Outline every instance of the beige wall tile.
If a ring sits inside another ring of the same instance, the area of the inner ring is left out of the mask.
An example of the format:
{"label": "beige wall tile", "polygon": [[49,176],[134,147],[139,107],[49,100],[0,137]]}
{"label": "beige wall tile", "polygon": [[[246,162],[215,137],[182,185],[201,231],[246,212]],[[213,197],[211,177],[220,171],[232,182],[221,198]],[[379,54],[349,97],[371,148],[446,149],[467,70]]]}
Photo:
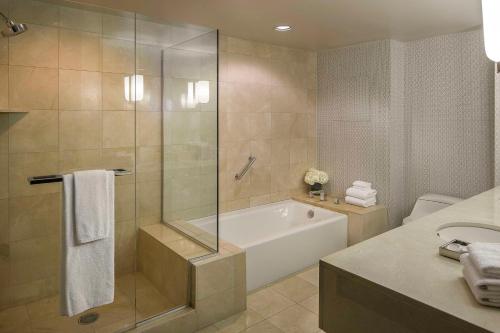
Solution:
{"label": "beige wall tile", "polygon": [[58,30],[55,28],[32,24],[31,23],[27,32],[10,39],[9,40],[9,65],[15,65],[56,68],[58,67]]}
{"label": "beige wall tile", "polygon": [[136,73],[138,74],[154,76],[161,76],[161,48],[156,46],[147,45],[141,44],[136,44],[136,50],[137,64]]}
{"label": "beige wall tile", "polygon": [[59,70],[59,110],[101,110],[101,73],[97,72],[66,70]]}
{"label": "beige wall tile", "polygon": [[8,64],[9,58],[9,49],[8,38],[3,38],[1,39],[0,40],[0,64]]}
{"label": "beige wall tile", "polygon": [[115,218],[117,222],[128,221],[133,221],[135,217],[135,184],[116,184],[115,201]]}
{"label": "beige wall tile", "polygon": [[103,140],[103,147],[106,148],[131,147],[135,147],[135,113],[131,111],[123,112],[118,111],[116,112],[104,112],[102,116]]}
{"label": "beige wall tile", "polygon": [[84,10],[65,6],[60,6],[60,26],[66,28],[90,32],[98,33],[102,33],[102,18],[101,14],[97,12]]}
{"label": "beige wall tile", "polygon": [[93,149],[100,148],[101,140],[101,135],[100,131],[101,127],[101,113],[96,111],[86,111],[72,112],[66,111],[60,113],[61,149],[66,150]]}
{"label": "beige wall tile", "polygon": [[33,111],[26,113],[14,113],[10,114],[9,147],[9,151],[14,153],[21,152],[34,152],[57,151],[59,143],[59,117],[58,111],[49,110],[45,111]]}
{"label": "beige wall tile", "polygon": [[143,99],[136,102],[136,111],[154,111],[158,112],[161,111],[161,78],[145,75],[143,78],[144,82],[144,86]]}
{"label": "beige wall tile", "polygon": [[136,116],[137,118],[137,146],[157,146],[161,145],[161,113],[157,112],[137,112]]}
{"label": "beige wall tile", "polygon": [[95,71],[99,71],[101,68],[101,39],[99,34],[64,29],[60,29],[59,54],[59,67],[65,69],[69,69]]}
{"label": "beige wall tile", "polygon": [[292,129],[295,123],[297,115],[292,113],[272,113],[272,139],[279,139],[290,138],[292,135]]}
{"label": "beige wall tile", "polygon": [[271,141],[271,165],[282,165],[286,164],[289,165],[290,161],[290,139],[277,139]]}
{"label": "beige wall tile", "polygon": [[272,173],[271,182],[271,192],[273,193],[278,192],[285,191],[290,189],[290,184],[289,180],[290,168],[289,164],[284,164],[282,165],[273,165],[271,168],[271,175]]}
{"label": "beige wall tile", "polygon": [[150,181],[160,181],[161,176],[162,162],[162,150],[160,146],[153,146],[149,147],[137,147],[136,151],[137,161],[137,181],[141,182]]}
{"label": "beige wall tile", "polygon": [[50,26],[57,26],[59,22],[59,7],[55,5],[40,1],[24,0],[18,0],[14,1],[10,1],[10,15],[20,22],[45,25]]}
{"label": "beige wall tile", "polygon": [[152,216],[161,216],[161,184],[158,182],[147,182],[145,183],[137,183],[137,216],[141,217]]}
{"label": "beige wall tile", "polygon": [[58,69],[51,69],[30,67],[10,66],[9,69],[9,107],[13,109],[18,109],[27,110],[31,109],[38,110],[50,110],[57,109],[58,103]]}
{"label": "beige wall tile", "polygon": [[120,39],[132,40],[133,41],[135,37],[135,21],[132,15],[130,17],[126,17],[115,15],[103,14],[103,35]]}
{"label": "beige wall tile", "polygon": [[[109,149],[102,149],[102,167],[108,169],[121,168],[129,170],[132,172],[135,172],[135,148],[111,148]],[[134,181],[133,177],[122,176],[116,178],[116,183],[129,183]]]}
{"label": "beige wall tile", "polygon": [[291,164],[302,163],[307,162],[308,158],[308,144],[307,139],[291,139],[290,146],[290,162]]}
{"label": "beige wall tile", "polygon": [[128,110],[133,111],[135,107],[135,103],[130,101],[126,100],[124,88],[124,78],[128,75],[122,74],[102,73],[102,80],[103,110],[109,110],[113,111]]}
{"label": "beige wall tile", "polygon": [[200,112],[195,111],[191,112],[164,112],[165,144],[196,144],[200,142],[200,129],[201,125]]}
{"label": "beige wall tile", "polygon": [[8,130],[10,125],[9,120],[9,114],[5,113],[0,113],[0,153],[8,153]]}
{"label": "beige wall tile", "polygon": [[135,69],[135,51],[134,42],[125,40],[104,38],[103,43],[102,59],[103,69],[104,72],[119,73],[133,73]]}
{"label": "beige wall tile", "polygon": [[98,149],[93,149],[91,150],[72,150],[64,151],[60,152],[60,168],[62,173],[72,172],[72,171],[88,169],[98,169],[101,165],[101,151]]}
{"label": "beige wall tile", "polygon": [[251,192],[251,196],[257,196],[264,195],[270,193],[271,187],[271,177],[272,179],[271,170],[271,166],[256,168],[252,169],[250,174]]}
{"label": "beige wall tile", "polygon": [[259,140],[270,139],[272,136],[272,123],[271,121],[272,117],[271,113],[252,113],[250,117],[251,137],[255,140]]}
{"label": "beige wall tile", "polygon": [[9,85],[9,70],[7,65],[0,65],[0,109],[4,109],[2,110],[8,109],[8,101],[9,95],[8,97]]}
{"label": "beige wall tile", "polygon": [[45,184],[37,186],[28,185],[27,178],[31,176],[58,174],[58,152],[45,152],[43,153],[18,153],[9,155],[9,197],[26,196],[47,193],[54,193],[60,191],[60,184]]}
{"label": "beige wall tile", "polygon": [[9,159],[9,155],[5,153],[1,153],[0,156],[0,199],[3,199],[8,198],[9,192]]}
{"label": "beige wall tile", "polygon": [[[0,244],[7,244],[9,241],[9,225],[8,216],[9,218],[8,211],[8,199],[0,199]],[[3,259],[0,259],[0,273],[7,273],[2,269],[6,267],[2,265],[8,263],[4,262]],[[0,277],[0,282],[7,282],[1,286],[7,286],[7,283],[9,282],[4,280],[5,276]]]}
{"label": "beige wall tile", "polygon": [[47,194],[27,197],[13,198],[9,200],[9,211],[10,241],[13,242],[32,238],[36,238],[51,235],[57,235],[59,231],[61,206],[60,208],[60,194]]}

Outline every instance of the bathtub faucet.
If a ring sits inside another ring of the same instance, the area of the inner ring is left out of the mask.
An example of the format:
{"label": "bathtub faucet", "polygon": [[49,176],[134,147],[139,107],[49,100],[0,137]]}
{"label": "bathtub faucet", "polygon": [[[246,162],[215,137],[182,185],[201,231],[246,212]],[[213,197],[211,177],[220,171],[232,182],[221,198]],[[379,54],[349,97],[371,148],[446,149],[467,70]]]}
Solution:
{"label": "bathtub faucet", "polygon": [[322,189],[323,190],[309,191],[309,197],[312,198],[316,195],[316,196],[319,195],[320,197],[320,201],[325,201],[325,191]]}

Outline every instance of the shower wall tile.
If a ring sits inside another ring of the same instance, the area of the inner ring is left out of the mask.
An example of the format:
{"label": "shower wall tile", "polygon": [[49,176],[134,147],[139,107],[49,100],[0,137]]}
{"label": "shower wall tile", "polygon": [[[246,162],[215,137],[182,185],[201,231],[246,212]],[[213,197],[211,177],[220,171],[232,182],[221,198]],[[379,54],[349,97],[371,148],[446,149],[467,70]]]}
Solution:
{"label": "shower wall tile", "polygon": [[71,150],[61,151],[59,155],[59,164],[61,172],[66,173],[79,170],[92,169],[96,169],[100,167],[101,163],[101,153],[100,149],[92,149],[88,150]]}
{"label": "shower wall tile", "polygon": [[59,70],[59,110],[101,110],[102,96],[101,73],[99,72],[78,71],[72,70]]}
{"label": "shower wall tile", "polygon": [[61,149],[67,150],[98,149],[101,145],[101,113],[96,111],[81,111],[77,112],[65,111],[60,113],[60,127]]}
{"label": "shower wall tile", "polygon": [[59,113],[55,110],[45,110],[43,111],[32,111],[28,113],[13,113],[9,115],[10,119],[9,146],[9,151],[13,153],[24,152],[34,152],[57,151],[59,146]]}
{"label": "shower wall tile", "polygon": [[7,38],[2,38],[0,41],[0,64],[8,64],[9,60],[9,43]]}
{"label": "shower wall tile", "polygon": [[8,198],[9,192],[9,175],[8,171],[9,165],[9,155],[1,152],[0,157],[0,199],[4,199]]}
{"label": "shower wall tile", "polygon": [[9,103],[8,105],[9,99],[8,93],[9,89],[9,70],[7,65],[0,65],[0,110],[4,110],[8,109]]}
{"label": "shower wall tile", "polygon": [[[295,191],[304,191],[303,177],[308,168],[316,166],[316,130],[315,126],[316,108],[316,83],[316,53],[307,51],[254,42],[230,37],[220,36],[220,47],[219,123],[220,145],[220,204],[223,212],[286,199]],[[245,178],[236,183],[233,176],[244,166],[250,154],[257,158],[253,168]]]}
{"label": "shower wall tile", "polygon": [[9,14],[14,17],[20,22],[22,22],[34,24],[38,24],[46,26],[57,26],[59,23],[59,7],[55,5],[46,2],[27,0],[18,0],[14,1],[10,1],[10,9]]}
{"label": "shower wall tile", "polygon": [[29,27],[30,34],[21,34],[9,40],[9,64],[13,65],[32,66],[39,67],[58,68],[58,29],[54,28],[31,24]]}
{"label": "shower wall tile", "polygon": [[131,41],[116,39],[103,38],[102,43],[102,64],[104,72],[117,73],[133,73],[135,69],[135,45],[133,41]]}
{"label": "shower wall tile", "polygon": [[135,144],[135,113],[132,111],[121,112],[104,112],[102,115],[102,132],[103,130],[102,144],[103,148],[133,147]]}
{"label": "shower wall tile", "polygon": [[58,108],[58,69],[41,68],[18,66],[9,66],[9,108],[24,110],[53,110]]}
{"label": "shower wall tile", "polygon": [[62,6],[59,9],[59,17],[60,15],[59,23],[61,27],[66,28],[96,33],[102,33],[102,15],[96,12],[80,9]]}
{"label": "shower wall tile", "polygon": [[124,83],[125,77],[130,77],[130,75],[124,74],[102,73],[102,107],[104,111],[116,111],[127,110],[134,111],[135,103],[129,100],[127,101],[124,91]]}
{"label": "shower wall tile", "polygon": [[137,122],[137,142],[138,146],[160,146],[162,138],[161,135],[161,113],[157,112],[136,112]]}
{"label": "shower wall tile", "polygon": [[59,29],[59,68],[79,70],[96,71],[101,71],[101,38],[99,34],[63,29]]}

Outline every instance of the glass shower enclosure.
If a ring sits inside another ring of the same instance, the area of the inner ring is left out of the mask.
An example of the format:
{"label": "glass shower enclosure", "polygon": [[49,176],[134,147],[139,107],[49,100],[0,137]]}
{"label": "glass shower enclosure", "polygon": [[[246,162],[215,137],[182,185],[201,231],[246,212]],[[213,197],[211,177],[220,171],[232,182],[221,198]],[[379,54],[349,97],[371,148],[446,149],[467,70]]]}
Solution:
{"label": "glass shower enclosure", "polygon": [[[122,331],[189,304],[189,292],[190,282],[190,262],[200,256],[216,253],[218,249],[218,31],[202,27],[168,22],[133,13],[97,7],[66,1],[2,0],[0,6],[2,13],[29,27],[25,33],[8,38],[0,36],[0,79],[5,95],[0,90],[0,332],[40,330],[46,332],[115,332]],[[62,183],[29,183],[27,177],[62,174],[89,169],[121,169],[126,170],[115,178],[115,298],[113,303],[89,310],[73,317],[60,316],[59,309],[62,209]],[[185,248],[198,250],[187,253]]]}

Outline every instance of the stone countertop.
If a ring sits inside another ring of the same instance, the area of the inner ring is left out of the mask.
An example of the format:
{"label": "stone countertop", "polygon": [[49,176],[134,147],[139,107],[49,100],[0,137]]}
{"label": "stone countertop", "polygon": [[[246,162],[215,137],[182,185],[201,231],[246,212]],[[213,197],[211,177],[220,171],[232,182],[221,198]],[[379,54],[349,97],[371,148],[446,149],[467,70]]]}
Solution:
{"label": "stone countertop", "polygon": [[377,211],[383,209],[387,208],[383,205],[378,204],[373,206],[367,207],[366,208],[345,203],[344,199],[340,199],[340,202],[337,204],[333,202],[333,198],[329,196],[326,196],[326,200],[321,201],[317,195],[312,198],[310,198],[308,194],[297,194],[292,196],[292,199],[300,202],[310,204],[319,207],[346,214],[351,213],[359,214],[361,215]]}
{"label": "stone countertop", "polygon": [[438,255],[438,248],[445,242],[435,234],[438,227],[447,223],[458,222],[472,222],[493,225],[500,228],[500,186],[447,208],[395,229],[323,258],[321,264],[340,269],[425,304],[450,315],[492,332],[500,332],[500,309],[479,305],[473,297],[462,275],[462,267],[459,262]]}

